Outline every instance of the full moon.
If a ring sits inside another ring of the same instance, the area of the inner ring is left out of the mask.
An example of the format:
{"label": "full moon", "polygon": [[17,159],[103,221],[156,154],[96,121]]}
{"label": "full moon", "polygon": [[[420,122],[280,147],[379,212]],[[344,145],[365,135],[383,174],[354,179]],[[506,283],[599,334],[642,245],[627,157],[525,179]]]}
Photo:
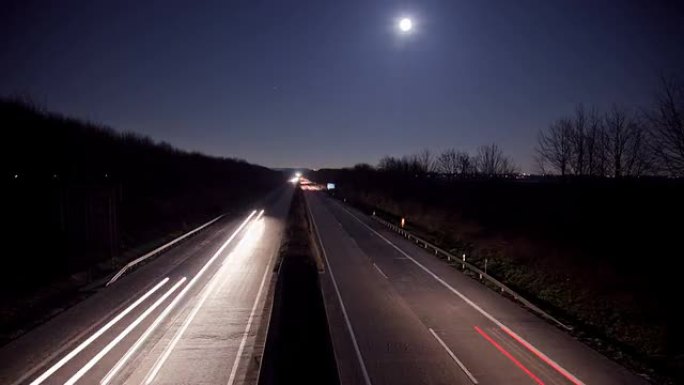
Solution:
{"label": "full moon", "polygon": [[411,30],[412,28],[412,20],[408,18],[402,18],[399,23],[399,27],[402,32],[407,32]]}

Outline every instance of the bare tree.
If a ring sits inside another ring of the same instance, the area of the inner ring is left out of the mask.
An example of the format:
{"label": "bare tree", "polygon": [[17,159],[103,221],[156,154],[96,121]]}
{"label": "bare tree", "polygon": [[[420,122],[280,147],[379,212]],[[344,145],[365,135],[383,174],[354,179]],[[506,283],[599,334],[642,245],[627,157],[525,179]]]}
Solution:
{"label": "bare tree", "polygon": [[464,151],[461,151],[456,154],[457,160],[458,173],[463,177],[473,174],[477,171],[476,168],[475,161],[469,153]]}
{"label": "bare tree", "polygon": [[684,84],[675,80],[663,78],[660,92],[652,109],[646,114],[653,136],[653,148],[661,169],[673,176],[684,176]]}
{"label": "bare tree", "polygon": [[587,127],[584,140],[586,164],[586,174],[594,176],[606,176],[606,156],[604,140],[605,135],[603,127],[603,121],[596,109],[592,109],[588,116]]}
{"label": "bare tree", "polygon": [[367,172],[374,171],[374,167],[372,165],[365,163],[359,163],[355,165],[354,164],[353,169],[354,171]]}
{"label": "bare tree", "polygon": [[395,172],[399,171],[399,159],[396,158],[391,156],[383,156],[385,157],[381,158],[378,164],[378,169],[383,171],[390,172]]}
{"label": "bare tree", "polygon": [[653,172],[653,157],[652,146],[650,143],[652,139],[643,122],[635,118],[631,123],[630,130],[632,131],[631,135],[631,139],[627,153],[626,166],[626,171],[627,175],[638,176],[648,174]]}
{"label": "bare tree", "polygon": [[571,152],[572,152],[570,161],[572,172],[576,175],[586,175],[586,134],[588,123],[588,117],[583,105],[581,104],[575,108],[575,115],[572,120],[572,128],[570,132]]}
{"label": "bare tree", "polygon": [[488,175],[496,175],[511,174],[515,172],[516,168],[512,160],[508,157],[504,155],[502,149],[497,144],[493,143],[494,144],[479,146],[476,157],[475,156],[477,168],[481,174]]}
{"label": "bare tree", "polygon": [[434,158],[432,154],[429,149],[425,149],[420,152],[414,155],[413,156],[413,160],[415,164],[417,171],[421,174],[426,174],[434,171],[435,163]]}
{"label": "bare tree", "polygon": [[573,154],[573,145],[572,141],[573,125],[570,119],[564,118],[558,120],[552,124],[546,132],[540,131],[538,135],[538,142],[536,151],[538,155],[538,163],[550,166],[563,176],[567,175],[571,170],[571,162]]}
{"label": "bare tree", "polygon": [[620,177],[629,175],[636,176],[641,175],[647,171],[649,167],[648,138],[642,124],[631,114],[624,109],[615,106],[604,116],[605,132],[605,138],[604,143],[609,160],[611,174],[615,177]]}
{"label": "bare tree", "polygon": [[624,162],[623,158],[630,140],[626,112],[614,105],[610,112],[606,113],[604,120],[608,139],[607,146],[607,151],[609,155],[612,169],[612,175],[616,177],[622,177]]}
{"label": "bare tree", "polygon": [[449,177],[452,178],[457,174],[459,170],[458,155],[457,151],[453,149],[449,149],[444,151],[436,158],[435,163],[435,170],[440,173],[444,174]]}
{"label": "bare tree", "polygon": [[451,178],[458,176],[462,178],[475,173],[476,172],[475,161],[471,155],[464,151],[457,151],[452,148],[444,151],[437,157],[434,163],[435,172],[436,171],[446,175]]}

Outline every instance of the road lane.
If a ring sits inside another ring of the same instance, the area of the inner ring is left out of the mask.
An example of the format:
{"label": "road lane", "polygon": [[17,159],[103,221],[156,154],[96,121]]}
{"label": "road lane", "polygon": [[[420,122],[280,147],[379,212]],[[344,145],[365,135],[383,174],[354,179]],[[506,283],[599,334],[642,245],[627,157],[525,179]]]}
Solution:
{"label": "road lane", "polygon": [[[114,368],[181,292],[188,289],[172,309],[141,342],[139,347],[110,379],[112,383],[124,383],[128,377],[146,363],[158,359],[156,347],[168,333],[172,333],[192,309],[212,282],[223,291],[232,286],[244,285],[243,297],[252,299],[250,306],[254,305],[257,291],[249,292],[254,286],[271,280],[264,280],[281,239],[282,231],[292,195],[292,186],[279,191],[266,201],[264,217],[259,220],[261,229],[258,237],[253,237],[254,218],[223,219],[116,282],[37,328],[0,349],[0,384],[59,383],[98,384]],[[242,317],[242,298],[233,290],[215,303],[215,314],[233,314],[235,327],[246,324],[249,315]],[[242,369],[245,358],[254,353],[249,335],[244,339],[242,356],[234,357],[243,338],[236,340],[232,362],[237,362],[236,368]],[[263,293],[255,308],[253,323],[260,322],[260,311],[265,299]],[[229,261],[239,256],[244,269],[237,271]],[[245,370],[236,370],[236,383],[242,383]],[[254,247],[246,248],[237,245],[245,245],[246,239],[251,239]],[[195,285],[189,289],[189,282],[199,275]],[[158,374],[165,374],[166,367],[162,367]],[[199,317],[188,324],[191,329]],[[211,322],[211,315],[207,315],[205,322]],[[231,373],[229,367],[225,374],[226,378]],[[234,240],[226,243],[233,233]],[[171,380],[164,383],[179,383]],[[65,361],[55,367],[60,360]]]}
{"label": "road lane", "polygon": [[[205,301],[201,306],[193,308],[195,315],[192,322],[187,322],[192,313],[179,317],[165,332],[149,354],[144,357],[131,374],[126,383],[137,384],[144,383],[153,376],[155,384],[199,383],[218,384],[240,383],[247,375],[247,360],[253,355],[255,332],[254,324],[259,324],[268,314],[261,313],[265,299],[264,294],[280,244],[291,197],[290,193],[278,207],[278,212],[269,211],[250,229],[249,236],[241,242],[242,246],[227,256],[213,280],[214,285],[203,293]],[[158,360],[165,354],[164,363]],[[177,343],[171,346],[175,338]],[[225,304],[230,304],[229,310]]]}
{"label": "road lane", "polygon": [[[306,196],[345,303],[362,303],[347,308],[364,361],[369,362],[392,353],[375,351],[371,346],[381,346],[400,339],[416,345],[427,337],[449,358],[449,353],[431,333],[430,328],[480,384],[528,384],[536,382],[535,377],[545,384],[644,384],[643,380],[506,299],[460,273],[421,248],[393,233],[356,211],[319,193],[309,192]],[[382,335],[376,333],[377,324],[383,322],[383,312],[376,309],[383,306],[369,290],[381,290],[407,308],[408,317],[417,319],[427,334],[416,328],[413,336],[397,335],[392,332]],[[333,338],[342,378],[353,379],[359,368],[344,359],[346,342],[339,337],[341,326],[332,324]],[[368,366],[372,384],[388,383],[391,375],[382,372],[386,369]],[[325,295],[329,318],[335,323],[336,311],[330,295]],[[418,373],[431,372],[432,361],[424,361]],[[418,375],[415,383],[429,383],[442,381]],[[357,270],[375,270],[375,275],[362,275],[350,269],[351,264]],[[322,274],[324,291],[329,276]],[[368,284],[365,280],[373,280],[385,284]],[[463,369],[453,359],[452,367]],[[387,278],[379,275],[376,265]]]}
{"label": "road lane", "polygon": [[[316,226],[320,233],[327,264],[327,273],[324,277],[334,278],[333,285],[339,288],[339,297],[326,294],[326,307],[333,300],[339,300],[348,315],[350,325],[332,319],[331,332],[334,341],[339,340],[339,335],[345,332],[345,325],[354,333],[360,354],[356,357],[362,362],[346,361],[335,345],[341,378],[358,378],[358,375],[350,375],[345,372],[360,370],[366,384],[471,384],[470,379],[452,360],[406,303],[392,288],[390,283],[379,275],[367,256],[349,236],[322,204],[307,193]],[[369,378],[365,380],[364,366]]]}

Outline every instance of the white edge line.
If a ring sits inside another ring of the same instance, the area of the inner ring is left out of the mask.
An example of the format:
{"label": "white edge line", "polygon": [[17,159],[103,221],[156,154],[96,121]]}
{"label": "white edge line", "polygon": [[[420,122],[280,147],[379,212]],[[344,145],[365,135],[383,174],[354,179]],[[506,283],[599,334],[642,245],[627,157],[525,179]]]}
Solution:
{"label": "white edge line", "polygon": [[241,355],[242,355],[246,342],[250,332],[253,321],[265,284],[266,280],[269,275],[271,262],[269,261],[266,266],[266,268],[256,296],[256,298],[250,313],[244,333],[235,358],[228,382],[228,385],[232,385],[234,383]]}
{"label": "white edge line", "polygon": [[193,286],[195,283],[214,261],[232,241],[235,237],[246,225],[252,217],[257,213],[255,209],[241,224],[214,254],[210,259],[190,281],[183,289],[139,338],[122,357],[100,382],[103,385],[108,384],[128,360],[156,328],[173,309]]}
{"label": "white edge line", "polygon": [[386,279],[388,279],[388,277],[380,268],[376,263],[373,263],[373,265],[382,276]]}
{"label": "white edge line", "polygon": [[116,338],[111,341],[99,352],[94,356],[78,371],[67,381],[66,380],[65,385],[72,385],[78,381],[84,374],[94,366],[112,349],[149,315],[181,285],[185,282],[186,277],[182,277],[178,282],[148,308],[121,332]]}
{"label": "white edge line", "polygon": [[352,341],[362,372],[366,385],[372,385],[361,353],[349,318],[338,287],[334,275],[327,257],[327,253],[323,244],[322,240],[318,231],[318,227],[309,207],[308,202],[305,197],[305,202],[309,211],[313,224],[316,235],[318,237],[321,248],[328,270],[334,288],[345,320],[346,325],[351,337]]}
{"label": "white edge line", "polygon": [[585,385],[584,383],[553,360],[537,349],[524,339],[479,306],[463,294],[454,288],[441,278],[434,273],[429,269],[405,252],[395,244],[365,223],[341,204],[337,204],[352,217],[406,257],[445,287],[458,296],[464,301],[492,322],[517,338],[519,342],[546,360],[549,365],[553,367],[578,385]]}
{"label": "white edge line", "polygon": [[132,304],[102,327],[56,363],[40,376],[30,383],[32,385],[36,385],[40,384],[74,357],[115,324],[155,292],[162,286],[168,282],[170,278],[166,277]]}
{"label": "white edge line", "polygon": [[221,215],[198,227],[186,233],[163,245],[128,263],[115,274],[105,285],[106,286],[110,285],[116,281],[129,269],[135,265],[143,261],[188,237],[197,232],[212,224],[222,218],[226,214],[221,214]]}
{"label": "white edge line", "polygon": [[447,352],[451,357],[468,377],[474,384],[478,384],[477,380],[472,374],[458,358],[446,344],[432,328],[428,328],[430,332],[438,342]]}
{"label": "white edge line", "polygon": [[174,337],[161,356],[160,356],[155,364],[146,377],[144,384],[151,384],[158,372],[164,364],[168,357],[175,347],[187,328],[193,320],[199,310],[213,290],[218,281],[216,279],[212,279],[211,283],[207,288],[197,304],[190,314],[185,320],[183,324]]}
{"label": "white edge line", "polygon": [[[167,347],[162,355],[158,359],[154,366],[147,375],[144,383],[148,385],[152,383],[154,379],[168,358],[182,336],[194,319],[200,309],[211,294],[219,281],[218,281],[214,275],[209,285],[205,290],[199,302],[195,306],[189,316],[185,320],[182,326],[178,331],[171,342]],[[263,213],[263,209],[250,224],[248,232],[250,231],[254,225],[260,218]],[[237,248],[242,244],[238,243]],[[224,261],[228,259],[229,254]]]}

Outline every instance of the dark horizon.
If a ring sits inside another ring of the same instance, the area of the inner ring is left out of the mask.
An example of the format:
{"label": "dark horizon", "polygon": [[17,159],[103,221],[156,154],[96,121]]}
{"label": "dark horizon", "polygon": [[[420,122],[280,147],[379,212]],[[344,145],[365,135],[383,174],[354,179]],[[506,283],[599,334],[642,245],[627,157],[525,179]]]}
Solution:
{"label": "dark horizon", "polygon": [[[676,2],[553,2],[455,4],[441,0],[411,4],[392,1],[330,3],[308,2],[295,6],[247,2],[185,6],[173,2],[96,5],[81,1],[70,1],[51,8],[28,2],[10,2],[0,24],[5,38],[0,63],[0,96],[25,95],[52,111],[147,135],[180,148],[216,156],[235,157],[273,168],[294,167],[318,168],[351,166],[363,162],[375,164],[385,155],[400,156],[428,148],[436,152],[451,147],[472,152],[481,145],[497,142],[525,172],[535,171],[533,159],[536,134],[559,117],[571,114],[578,103],[606,110],[615,104],[636,110],[651,105],[661,76],[680,76],[684,63],[684,12]],[[395,23],[403,15],[415,20],[415,30],[410,36],[399,36]]]}

